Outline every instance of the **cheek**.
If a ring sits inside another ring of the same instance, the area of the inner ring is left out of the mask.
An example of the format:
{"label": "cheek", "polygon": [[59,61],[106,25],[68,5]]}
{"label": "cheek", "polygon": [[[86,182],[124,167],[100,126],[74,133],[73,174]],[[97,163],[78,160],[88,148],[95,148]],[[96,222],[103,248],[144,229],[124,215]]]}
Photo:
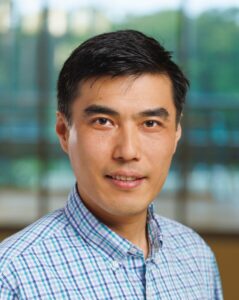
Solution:
{"label": "cheek", "polygon": [[175,139],[176,141],[175,135],[170,135],[166,134],[164,135],[159,136],[156,138],[151,140],[144,144],[146,147],[147,154],[151,161],[154,161],[154,163],[157,161],[162,163],[166,160],[171,160],[172,155],[174,154],[175,144]]}
{"label": "cheek", "polygon": [[98,165],[103,163],[104,159],[107,155],[107,151],[109,148],[109,144],[102,135],[96,135],[90,134],[86,131],[82,133],[78,133],[75,131],[70,135],[69,142],[69,156],[73,169],[79,168],[81,169],[88,170],[92,169],[92,173],[96,169]]}
{"label": "cheek", "polygon": [[79,136],[76,130],[71,130],[69,137],[68,144],[68,151],[69,157],[73,165],[74,165],[77,160],[82,157],[82,151],[84,147],[81,146],[84,146],[80,142]]}
{"label": "cheek", "polygon": [[151,143],[151,147],[147,146],[148,151],[147,155],[150,162],[150,166],[153,176],[154,180],[155,188],[157,191],[161,189],[161,187],[165,180],[167,176],[171,163],[174,151],[175,141],[176,140],[171,137],[167,136]]}

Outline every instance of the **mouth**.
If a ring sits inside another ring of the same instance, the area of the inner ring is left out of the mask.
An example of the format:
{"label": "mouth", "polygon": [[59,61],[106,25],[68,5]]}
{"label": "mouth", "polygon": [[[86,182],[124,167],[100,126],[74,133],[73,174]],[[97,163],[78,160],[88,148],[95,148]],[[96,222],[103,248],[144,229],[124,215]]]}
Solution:
{"label": "mouth", "polygon": [[133,189],[140,186],[145,181],[146,177],[138,175],[128,175],[114,174],[110,174],[112,175],[107,175],[105,176],[109,181],[112,184],[116,187],[122,189],[127,189],[125,190]]}

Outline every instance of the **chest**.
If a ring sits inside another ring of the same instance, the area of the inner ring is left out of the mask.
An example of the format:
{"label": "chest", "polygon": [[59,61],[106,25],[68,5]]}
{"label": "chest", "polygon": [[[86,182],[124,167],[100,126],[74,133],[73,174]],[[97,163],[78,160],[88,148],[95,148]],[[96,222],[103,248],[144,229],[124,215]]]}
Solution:
{"label": "chest", "polygon": [[193,261],[172,259],[170,261],[162,254],[158,257],[156,261],[151,261],[145,264],[144,272],[138,269],[132,264],[121,263],[115,260],[105,258],[100,255],[90,255],[86,253],[79,255],[76,250],[69,253],[62,253],[56,257],[49,253],[47,258],[41,257],[36,261],[27,260],[24,270],[18,284],[21,292],[21,299],[54,299],[101,300],[112,299],[116,300],[125,299],[143,300],[160,299],[166,300],[171,299],[175,300],[180,299],[186,300],[209,299],[205,294],[205,289],[199,272]]}

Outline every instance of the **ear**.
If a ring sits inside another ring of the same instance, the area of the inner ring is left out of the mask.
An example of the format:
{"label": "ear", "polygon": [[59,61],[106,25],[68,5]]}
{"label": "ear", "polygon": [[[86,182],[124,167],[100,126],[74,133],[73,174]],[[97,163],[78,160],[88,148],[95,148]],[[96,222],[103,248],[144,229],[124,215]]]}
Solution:
{"label": "ear", "polygon": [[56,121],[55,130],[62,148],[64,152],[68,153],[68,149],[69,131],[69,125],[65,117],[61,112],[57,111],[56,114]]}
{"label": "ear", "polygon": [[181,125],[179,122],[177,125],[175,138],[174,153],[175,153],[177,146],[178,142],[180,139],[182,134],[182,130]]}

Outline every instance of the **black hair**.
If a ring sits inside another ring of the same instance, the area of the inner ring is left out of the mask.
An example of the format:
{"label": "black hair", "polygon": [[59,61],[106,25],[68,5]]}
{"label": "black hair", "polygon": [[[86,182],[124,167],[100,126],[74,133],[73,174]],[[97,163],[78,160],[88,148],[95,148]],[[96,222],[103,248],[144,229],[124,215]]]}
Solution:
{"label": "black hair", "polygon": [[164,74],[168,76],[172,82],[174,102],[176,109],[176,124],[180,121],[187,90],[189,86],[189,82],[179,67],[172,60],[171,53],[165,50],[163,46],[153,38],[149,37],[142,33],[134,30],[122,30],[98,35],[89,39],[76,48],[65,62],[60,72],[57,86],[58,110],[64,114],[68,122],[71,123],[71,105],[79,90],[80,83],[91,78],[97,78],[105,76],[110,76],[114,77],[119,76],[132,75],[139,76],[143,74]]}

